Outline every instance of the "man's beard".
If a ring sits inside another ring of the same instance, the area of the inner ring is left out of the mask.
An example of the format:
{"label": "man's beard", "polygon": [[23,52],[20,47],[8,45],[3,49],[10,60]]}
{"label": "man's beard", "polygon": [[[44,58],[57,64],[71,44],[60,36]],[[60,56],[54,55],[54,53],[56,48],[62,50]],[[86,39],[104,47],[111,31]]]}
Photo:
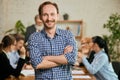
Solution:
{"label": "man's beard", "polygon": [[56,21],[54,20],[46,20],[45,23],[54,22]]}
{"label": "man's beard", "polygon": [[54,25],[51,27],[50,27],[45,24],[44,25],[47,29],[51,29],[55,26],[55,20],[46,20],[45,23],[49,23],[50,22],[54,23]]}

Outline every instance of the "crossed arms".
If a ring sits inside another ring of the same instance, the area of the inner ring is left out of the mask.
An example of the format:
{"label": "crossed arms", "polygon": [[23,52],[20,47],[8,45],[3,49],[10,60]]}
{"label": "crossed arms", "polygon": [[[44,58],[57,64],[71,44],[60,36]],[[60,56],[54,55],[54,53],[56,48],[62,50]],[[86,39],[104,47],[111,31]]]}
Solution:
{"label": "crossed arms", "polygon": [[65,54],[70,54],[71,51],[72,53],[73,48],[74,47],[69,45],[67,46],[66,46],[62,55],[56,56],[47,56],[43,57],[43,58],[42,62],[37,65],[36,69],[45,69],[54,67],[58,66],[62,64],[68,64],[68,62],[65,56]]}

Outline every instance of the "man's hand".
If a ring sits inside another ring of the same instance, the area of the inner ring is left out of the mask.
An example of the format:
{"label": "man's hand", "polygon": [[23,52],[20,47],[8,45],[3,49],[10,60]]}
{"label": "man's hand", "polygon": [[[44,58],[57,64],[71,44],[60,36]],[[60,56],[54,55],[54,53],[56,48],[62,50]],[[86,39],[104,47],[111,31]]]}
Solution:
{"label": "man's hand", "polygon": [[47,60],[53,62],[57,64],[67,64],[67,60],[64,55],[65,54],[72,52],[73,48],[73,46],[69,45],[65,47],[64,51],[61,55],[57,56],[45,56],[44,55],[43,60]]}
{"label": "man's hand", "polygon": [[73,46],[69,45],[67,46],[66,46],[64,50],[64,54],[72,52],[73,48]]}

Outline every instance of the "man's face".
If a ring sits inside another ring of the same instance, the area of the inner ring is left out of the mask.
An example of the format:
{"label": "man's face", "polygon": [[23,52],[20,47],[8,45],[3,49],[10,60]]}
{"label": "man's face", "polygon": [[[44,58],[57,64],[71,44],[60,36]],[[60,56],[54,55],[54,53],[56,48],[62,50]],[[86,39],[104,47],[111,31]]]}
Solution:
{"label": "man's face", "polygon": [[49,4],[50,5],[45,5],[43,8],[41,16],[41,20],[42,20],[44,25],[46,29],[50,29],[54,28],[56,23],[58,19],[58,14],[56,9],[53,5]]}

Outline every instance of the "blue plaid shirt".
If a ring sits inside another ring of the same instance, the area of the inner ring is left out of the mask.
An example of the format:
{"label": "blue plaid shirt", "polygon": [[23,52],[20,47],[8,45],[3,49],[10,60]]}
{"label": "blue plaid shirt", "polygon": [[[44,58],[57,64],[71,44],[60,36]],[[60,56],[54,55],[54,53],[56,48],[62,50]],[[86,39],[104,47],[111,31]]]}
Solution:
{"label": "blue plaid shirt", "polygon": [[35,79],[38,80],[72,80],[71,70],[71,66],[74,65],[75,61],[76,61],[77,53],[77,48],[75,39],[71,32],[67,30],[62,30],[57,28],[56,30],[56,34],[55,34],[54,38],[51,39],[51,38],[47,36],[46,31],[45,33],[44,28],[41,32],[37,32],[31,35],[28,42],[28,46],[30,51],[30,55],[31,61],[33,67],[36,68],[37,65],[42,62],[42,57],[45,56],[51,56],[49,55],[56,56],[61,55],[63,53],[64,49],[67,45],[72,45],[73,47],[73,51],[70,53],[68,53],[64,55],[68,62],[68,64],[66,65],[61,65],[57,67],[55,67],[48,69],[38,69],[36,70],[35,68]]}

